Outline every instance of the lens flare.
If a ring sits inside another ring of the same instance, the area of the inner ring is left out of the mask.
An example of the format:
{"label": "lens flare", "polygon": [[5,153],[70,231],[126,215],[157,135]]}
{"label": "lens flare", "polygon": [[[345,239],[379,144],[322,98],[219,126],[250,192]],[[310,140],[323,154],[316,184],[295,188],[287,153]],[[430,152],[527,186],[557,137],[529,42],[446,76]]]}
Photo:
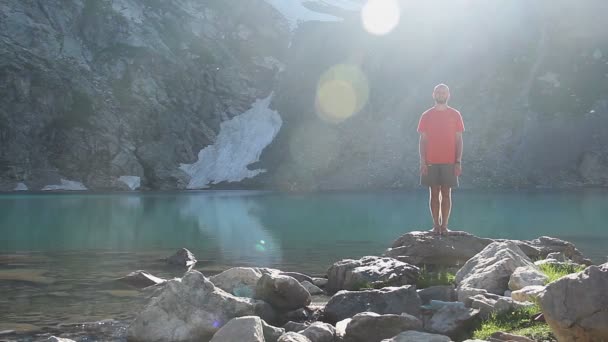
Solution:
{"label": "lens flare", "polygon": [[369,89],[367,79],[361,70],[356,65],[339,64],[327,70],[321,77],[317,89],[316,102],[317,112],[320,117],[326,121],[334,123],[338,123],[348,118],[362,109],[367,102],[369,94]]}
{"label": "lens flare", "polygon": [[400,19],[400,7],[396,0],[369,0],[363,7],[361,11],[361,18],[363,26],[368,32],[377,35],[384,35],[392,31],[397,25]]}

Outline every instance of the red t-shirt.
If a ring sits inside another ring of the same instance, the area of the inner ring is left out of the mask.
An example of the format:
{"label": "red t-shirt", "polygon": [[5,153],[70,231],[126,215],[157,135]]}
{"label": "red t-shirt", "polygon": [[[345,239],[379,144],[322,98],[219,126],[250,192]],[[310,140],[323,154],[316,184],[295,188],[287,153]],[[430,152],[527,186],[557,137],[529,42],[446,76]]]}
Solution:
{"label": "red t-shirt", "polygon": [[461,114],[456,110],[450,107],[444,110],[439,110],[433,107],[422,114],[419,123],[417,131],[420,133],[426,133],[427,140],[426,151],[426,162],[430,164],[449,164],[456,162],[456,132],[464,132],[464,126]]}

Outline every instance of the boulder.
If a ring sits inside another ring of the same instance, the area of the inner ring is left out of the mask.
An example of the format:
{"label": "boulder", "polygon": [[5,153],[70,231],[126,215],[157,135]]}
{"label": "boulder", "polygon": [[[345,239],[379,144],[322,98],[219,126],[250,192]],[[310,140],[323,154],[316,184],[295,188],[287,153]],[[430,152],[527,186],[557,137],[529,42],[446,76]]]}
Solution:
{"label": "boulder", "polygon": [[294,278],[287,276],[275,274],[264,274],[257,283],[254,297],[265,301],[274,307],[280,310],[295,310],[306,306],[311,303],[311,296],[305,288]]}
{"label": "boulder", "polygon": [[459,287],[463,287],[480,289],[484,289],[491,293],[502,294],[508,289],[508,283],[512,273],[519,267],[524,266],[534,266],[532,262],[521,250],[514,242],[506,241],[508,242],[495,242],[490,244],[480,252],[465,263],[461,269],[457,272],[455,280]]}
{"label": "boulder", "polygon": [[457,294],[454,286],[450,285],[442,285],[438,286],[433,286],[426,288],[418,290],[417,291],[423,305],[430,303],[431,300],[438,300],[448,302],[457,300]]}
{"label": "boulder", "polygon": [[45,342],[75,342],[74,340],[66,338],[61,338],[54,336],[52,336],[45,340]]}
{"label": "boulder", "polygon": [[490,342],[502,342],[500,341],[509,342],[534,342],[534,340],[524,336],[518,335],[502,332],[496,332],[490,335]]}
{"label": "boulder", "polygon": [[307,282],[313,283],[313,278],[305,274],[300,273],[296,272],[286,272],[278,271],[280,275],[289,276],[293,278],[294,278],[300,282],[309,281]]}
{"label": "boulder", "polygon": [[167,280],[160,278],[156,277],[143,270],[139,270],[130,273],[124,277],[116,279],[117,282],[123,283],[133,287],[139,288],[143,288],[160,284],[164,283]]}
{"label": "boulder", "polygon": [[488,245],[494,241],[492,239],[480,238],[468,233],[462,232],[454,232],[445,236],[439,237],[427,231],[413,231],[403,235],[393,242],[392,246],[383,255],[394,258],[415,265],[431,265],[454,266],[462,265],[472,257],[481,251]]}
{"label": "boulder", "polygon": [[328,279],[326,278],[313,278],[313,284],[318,287],[323,288],[327,285]]}
{"label": "boulder", "polygon": [[536,265],[531,265],[529,266],[519,267],[515,269],[509,280],[508,284],[508,288],[513,291],[519,290],[527,286],[532,286],[536,285],[541,286],[545,285],[549,279]]}
{"label": "boulder", "polygon": [[410,284],[414,284],[418,278],[420,271],[418,267],[387,257],[366,256],[358,260],[348,259],[342,260],[333,264],[328,271],[328,281],[326,286],[326,290],[332,293],[341,290],[357,290],[363,288],[373,288],[389,286],[398,286]]}
{"label": "boulder", "polygon": [[244,317],[234,318],[222,327],[216,332],[210,342],[232,342],[236,341],[245,342],[265,342],[263,331],[262,321],[259,317],[253,316],[246,316]]}
{"label": "boulder", "polygon": [[276,341],[279,342],[314,342],[305,336],[298,333],[292,332],[288,332],[284,334]]}
{"label": "boulder", "polygon": [[337,341],[343,341],[346,333],[346,329],[352,318],[349,318],[339,321],[335,324]]}
{"label": "boulder", "polygon": [[516,301],[521,302],[536,302],[537,298],[545,292],[545,286],[540,286],[537,285],[533,286],[527,286],[519,290],[511,292],[511,298]]}
{"label": "boulder", "polygon": [[605,292],[608,288],[608,262],[599,266],[589,266],[584,271],[563,277],[547,285],[544,293],[541,298],[540,303],[546,321],[559,341],[608,341],[608,296]]}
{"label": "boulder", "polygon": [[537,258],[545,258],[552,253],[562,253],[567,258],[579,264],[590,266],[592,264],[591,260],[585,258],[581,252],[570,242],[559,239],[546,236],[542,236],[534,240],[526,241],[529,245],[539,250],[539,255],[529,255],[530,257]]}
{"label": "boulder", "polygon": [[310,324],[306,323],[302,323],[298,322],[288,321],[287,323],[283,325],[283,329],[284,328],[286,332],[298,332],[303,330],[307,328]]}
{"label": "boulder", "polygon": [[189,271],[180,279],[169,280],[158,296],[152,299],[149,303],[137,316],[128,328],[127,335],[129,341],[145,341],[149,342],[160,341],[209,341],[217,330],[233,318],[251,315],[257,315],[258,306],[265,303],[246,298],[233,296],[216,287],[198,271]]}
{"label": "boulder", "polygon": [[447,305],[442,307],[433,314],[430,320],[425,326],[425,330],[443,335],[446,335],[456,340],[461,340],[469,335],[471,331],[473,331],[480,322],[478,318],[479,310],[453,305]]}
{"label": "boulder", "polygon": [[335,338],[336,334],[335,328],[331,325],[326,323],[319,322],[315,322],[303,330],[298,333],[305,336],[309,339],[314,342],[333,342]]}
{"label": "boulder", "polygon": [[346,327],[344,341],[347,342],[379,342],[384,339],[393,337],[404,331],[411,330],[418,330],[422,329],[422,324],[421,320],[413,316],[406,314],[399,315],[391,314],[380,315],[372,312],[364,312],[355,315]]}
{"label": "boulder", "polygon": [[265,342],[276,342],[280,336],[281,336],[286,332],[285,329],[276,327],[269,324],[262,320],[262,325]]}
{"label": "boulder", "polygon": [[447,336],[417,331],[408,331],[400,333],[400,334],[389,339],[382,340],[382,342],[452,342],[452,340]]}
{"label": "boulder", "polygon": [[302,281],[301,284],[311,295],[316,295],[325,293],[320,288],[311,283],[307,281]]}
{"label": "boulder", "polygon": [[380,314],[397,314],[406,313],[418,317],[420,312],[420,299],[415,289],[415,286],[409,285],[405,285],[400,287],[388,287],[376,290],[350,291],[340,291],[330,298],[325,307],[325,318],[330,322],[337,322],[352,317],[358,313],[365,312],[374,312]]}
{"label": "boulder", "polygon": [[497,314],[514,310],[520,308],[533,305],[533,303],[527,302],[515,302],[512,298],[501,296],[490,296],[482,294],[478,294],[468,298],[465,304],[469,307],[479,310],[479,316],[484,319],[488,318],[492,314]]}
{"label": "boulder", "polygon": [[217,287],[236,296],[243,297],[253,298],[257,283],[264,273],[271,273],[267,269],[244,267],[234,267],[216,275],[210,277],[209,280]]}
{"label": "boulder", "polygon": [[181,248],[173,255],[165,259],[168,264],[175,265],[185,267],[190,267],[194,265],[197,261],[195,257],[192,252],[185,248]]}
{"label": "boulder", "polygon": [[563,262],[570,262],[571,260],[567,258],[563,252],[555,252],[547,254],[546,259],[551,259]]}

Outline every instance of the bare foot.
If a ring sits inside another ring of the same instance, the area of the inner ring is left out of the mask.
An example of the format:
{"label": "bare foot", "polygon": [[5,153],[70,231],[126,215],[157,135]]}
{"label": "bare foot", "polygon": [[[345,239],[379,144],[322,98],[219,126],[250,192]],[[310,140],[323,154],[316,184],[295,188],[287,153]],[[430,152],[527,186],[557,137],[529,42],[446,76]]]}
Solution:
{"label": "bare foot", "polygon": [[430,230],[428,231],[430,232],[434,235],[441,235],[441,227],[439,226],[435,226]]}
{"label": "bare foot", "polygon": [[438,228],[440,228],[440,234],[443,235],[448,235],[451,231],[446,227],[442,226]]}

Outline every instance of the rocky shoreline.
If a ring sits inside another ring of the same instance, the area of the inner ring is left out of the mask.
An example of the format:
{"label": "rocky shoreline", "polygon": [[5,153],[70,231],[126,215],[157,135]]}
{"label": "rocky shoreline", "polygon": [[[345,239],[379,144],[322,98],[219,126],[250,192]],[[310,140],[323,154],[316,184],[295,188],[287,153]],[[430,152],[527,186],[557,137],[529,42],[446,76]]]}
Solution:
{"label": "rocky shoreline", "polygon": [[[383,255],[341,260],[330,266],[325,277],[319,278],[299,273],[267,268],[235,267],[209,277],[191,268],[197,259],[184,248],[164,261],[185,270],[183,277],[167,280],[156,277],[144,271],[133,272],[115,282],[142,292],[149,300],[148,304],[131,322],[107,321],[77,324],[66,324],[34,336],[27,336],[8,331],[0,332],[0,340],[39,341],[62,341],[49,335],[61,336],[65,340],[175,341],[338,342],[466,341],[485,319],[495,314],[538,305],[555,338],[559,341],[608,341],[608,300],[604,292],[608,285],[608,263],[593,266],[572,243],[549,237],[525,241],[480,238],[464,232],[453,232],[446,236],[436,236],[428,232],[410,232],[396,239]],[[547,264],[580,266],[584,271],[568,275],[550,283],[538,266]],[[434,272],[454,272],[455,278],[451,284],[423,287],[420,279]],[[497,334],[487,341],[532,341],[527,337]]]}

